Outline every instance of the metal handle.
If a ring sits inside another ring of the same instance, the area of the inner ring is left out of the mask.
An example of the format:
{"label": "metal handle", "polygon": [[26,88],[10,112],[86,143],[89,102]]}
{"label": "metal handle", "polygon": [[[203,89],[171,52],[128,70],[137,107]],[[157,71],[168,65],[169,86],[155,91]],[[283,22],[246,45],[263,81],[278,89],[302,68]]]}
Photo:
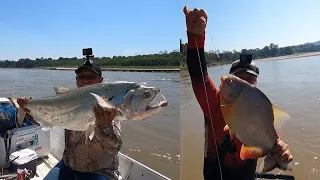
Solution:
{"label": "metal handle", "polygon": [[274,179],[278,179],[291,180],[295,180],[294,176],[288,175],[274,174],[270,174],[266,173],[256,172],[255,174],[255,178],[261,178]]}

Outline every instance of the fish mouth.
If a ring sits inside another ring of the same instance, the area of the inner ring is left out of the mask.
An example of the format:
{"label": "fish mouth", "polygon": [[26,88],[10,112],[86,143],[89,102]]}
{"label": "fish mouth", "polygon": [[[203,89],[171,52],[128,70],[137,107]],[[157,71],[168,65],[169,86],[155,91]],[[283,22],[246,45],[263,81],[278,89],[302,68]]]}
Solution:
{"label": "fish mouth", "polygon": [[152,103],[154,100],[156,96],[153,97],[150,102],[146,107],[145,111],[151,111],[161,107],[162,108],[168,106],[168,103],[165,97],[160,93],[159,93],[163,100],[159,101],[160,102],[153,104],[155,103]]}

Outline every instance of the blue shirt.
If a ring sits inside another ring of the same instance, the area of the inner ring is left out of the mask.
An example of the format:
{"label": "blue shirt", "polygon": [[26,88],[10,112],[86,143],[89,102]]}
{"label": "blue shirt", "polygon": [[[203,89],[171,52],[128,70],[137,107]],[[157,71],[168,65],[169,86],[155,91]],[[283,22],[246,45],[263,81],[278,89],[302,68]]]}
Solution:
{"label": "blue shirt", "polygon": [[[10,117],[10,122],[13,128],[17,128],[18,127],[17,125],[16,110],[13,104],[8,103],[8,104],[1,105],[0,107],[0,111],[2,111],[8,113]],[[24,118],[23,122],[22,127],[25,126],[32,125],[32,124],[28,119]]]}

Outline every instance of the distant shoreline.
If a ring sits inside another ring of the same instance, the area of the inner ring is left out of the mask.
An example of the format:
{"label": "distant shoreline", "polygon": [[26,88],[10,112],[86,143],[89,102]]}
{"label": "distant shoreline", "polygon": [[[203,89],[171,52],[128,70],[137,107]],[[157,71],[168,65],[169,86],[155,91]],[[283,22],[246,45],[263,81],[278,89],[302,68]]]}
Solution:
{"label": "distant shoreline", "polygon": [[[180,71],[179,67],[172,66],[174,67],[168,66],[167,68],[161,67],[162,68],[152,67],[131,67],[101,67],[101,70],[104,71],[112,71],[129,72],[180,72]],[[36,67],[36,69],[54,70],[76,70],[77,67]]]}
{"label": "distant shoreline", "polygon": [[[252,60],[254,61],[258,61],[256,62],[263,61],[274,61],[281,60],[292,59],[305,57],[320,56],[320,52],[310,52],[306,53],[302,53],[290,55],[282,56],[272,57],[268,58],[258,59]],[[209,67],[214,67],[224,65],[230,64],[233,62],[229,62],[221,63],[219,65],[218,61],[217,63],[210,65],[206,65]],[[187,66],[182,66],[184,67],[180,67],[181,71],[188,71],[187,68]]]}
{"label": "distant shoreline", "polygon": [[[128,72],[166,72],[171,73],[176,72],[180,72],[180,70],[179,66],[138,66],[120,67],[103,67],[102,65],[101,70],[104,71],[109,71]],[[11,68],[13,67],[3,68],[4,69],[33,69],[52,70],[67,70],[72,71],[76,70],[77,67],[73,66],[69,66],[63,67],[41,67],[23,68]]]}
{"label": "distant shoreline", "polygon": [[253,60],[256,61],[273,61],[280,60],[291,59],[304,57],[319,56],[320,56],[320,52],[309,52],[307,53],[302,53],[291,55],[282,56],[274,57],[259,59]]}

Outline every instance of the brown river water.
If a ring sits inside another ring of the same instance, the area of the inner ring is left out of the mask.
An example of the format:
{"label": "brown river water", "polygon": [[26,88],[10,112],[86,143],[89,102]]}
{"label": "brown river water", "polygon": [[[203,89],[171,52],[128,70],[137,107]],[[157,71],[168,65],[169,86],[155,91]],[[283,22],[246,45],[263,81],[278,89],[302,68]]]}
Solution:
{"label": "brown river water", "polygon": [[[284,141],[289,145],[289,148],[294,157],[293,168],[293,172],[280,172],[278,169],[271,172],[285,174],[294,175],[296,180],[320,180],[320,110],[320,56],[302,58],[273,61],[256,61],[261,71],[257,86],[268,96],[272,103],[284,109],[291,115],[291,119],[283,127],[280,132]],[[193,93],[189,75],[185,72],[181,72],[181,93],[180,106],[181,134],[180,142],[181,150],[181,179],[185,180],[194,179],[200,180],[203,179],[202,173],[203,161],[204,138],[203,115]],[[208,67],[208,71],[216,86],[220,86],[220,77],[225,73],[221,67]],[[224,69],[228,71],[231,65],[225,65]]]}
{"label": "brown river water", "polygon": [[[122,130],[123,142],[122,152],[139,161],[174,180],[180,179],[180,172],[183,180],[202,180],[204,136],[203,126],[204,122],[202,112],[194,96],[187,72],[177,73],[146,73],[124,72],[102,72],[108,81],[123,80],[140,82],[159,87],[169,102],[169,106],[157,116],[144,121],[134,122],[124,122]],[[296,180],[320,180],[320,121],[318,120],[320,104],[320,56],[274,61],[257,61],[261,74],[258,80],[258,86],[270,99],[276,105],[286,110],[291,116],[291,120],[284,125],[281,132],[284,141],[288,143],[294,158],[294,170],[290,172],[280,172],[284,174],[294,175]],[[13,92],[15,96],[27,96],[39,97],[50,96],[54,94],[52,87],[56,85],[68,87],[75,87],[74,71],[35,70],[17,69],[0,69],[0,83],[0,96],[11,97]],[[221,74],[225,74],[221,67],[210,67],[209,72],[210,76],[218,87]],[[228,70],[229,65],[225,65],[224,69]],[[279,170],[274,170],[273,173],[279,173]]]}

